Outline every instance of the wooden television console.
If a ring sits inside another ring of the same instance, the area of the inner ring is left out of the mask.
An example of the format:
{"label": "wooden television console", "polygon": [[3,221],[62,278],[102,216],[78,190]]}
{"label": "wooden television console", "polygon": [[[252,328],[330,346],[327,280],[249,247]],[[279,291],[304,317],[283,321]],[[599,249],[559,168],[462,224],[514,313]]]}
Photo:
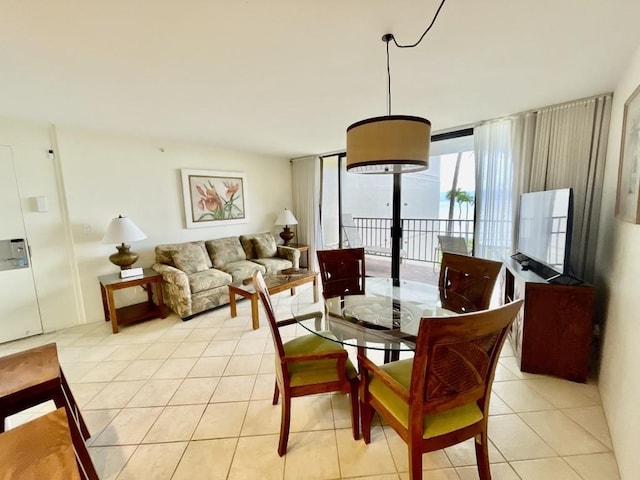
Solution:
{"label": "wooden television console", "polygon": [[575,286],[552,284],[532,271],[522,269],[521,265],[512,258],[505,259],[504,294],[505,302],[524,298],[524,304],[517,316],[510,331],[509,338],[520,368],[524,372],[553,375],[577,382],[586,382],[588,376],[589,356],[593,327],[594,287],[586,284]]}

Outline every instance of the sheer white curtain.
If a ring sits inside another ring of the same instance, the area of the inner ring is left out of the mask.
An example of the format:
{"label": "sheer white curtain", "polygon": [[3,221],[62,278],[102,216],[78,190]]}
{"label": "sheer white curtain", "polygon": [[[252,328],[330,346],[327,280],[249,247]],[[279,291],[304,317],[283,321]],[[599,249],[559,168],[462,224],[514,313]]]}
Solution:
{"label": "sheer white curtain", "polygon": [[500,260],[512,253],[517,197],[520,193],[514,187],[514,178],[518,178],[519,170],[514,164],[512,131],[514,127],[514,119],[509,118],[482,124],[474,128],[474,138],[476,162],[476,225],[474,245],[475,256]]}
{"label": "sheer white curtain", "polygon": [[322,248],[322,239],[320,221],[320,156],[311,156],[292,160],[293,200],[293,207],[298,223],[298,242],[309,245],[309,268],[317,269],[316,251]]}

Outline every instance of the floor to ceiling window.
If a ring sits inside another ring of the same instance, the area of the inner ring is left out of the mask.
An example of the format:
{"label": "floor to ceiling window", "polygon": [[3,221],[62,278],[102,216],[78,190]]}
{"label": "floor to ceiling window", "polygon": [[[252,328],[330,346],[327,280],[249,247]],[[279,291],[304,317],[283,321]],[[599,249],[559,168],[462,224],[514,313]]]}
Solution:
{"label": "floor to ceiling window", "polygon": [[[401,175],[400,215],[403,235],[399,255],[399,278],[436,283],[443,241],[452,241],[471,254],[473,246],[475,183],[475,164],[472,129],[432,138],[429,169],[421,172]],[[392,251],[391,232],[393,205],[393,175],[368,175],[347,173],[344,153],[323,157],[322,217],[324,248],[332,248],[364,246],[367,256],[367,274],[374,276],[388,277],[392,275]]]}

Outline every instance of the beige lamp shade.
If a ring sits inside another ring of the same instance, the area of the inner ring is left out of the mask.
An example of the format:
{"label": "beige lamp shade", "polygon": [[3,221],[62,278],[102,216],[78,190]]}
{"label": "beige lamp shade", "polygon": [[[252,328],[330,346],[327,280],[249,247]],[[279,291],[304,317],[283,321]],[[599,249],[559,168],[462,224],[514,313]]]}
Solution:
{"label": "beige lamp shade", "polygon": [[298,224],[297,220],[290,210],[284,209],[278,216],[275,224],[279,226],[290,225],[296,225]]}
{"label": "beige lamp shade", "polygon": [[431,125],[429,120],[419,117],[399,115],[370,118],[357,122],[348,127],[347,132],[346,167],[349,172],[372,174],[404,173],[415,172],[427,169],[429,165],[429,152]]}
{"label": "beige lamp shade", "polygon": [[140,228],[130,219],[127,217],[120,216],[112,219],[103,238],[102,242],[108,244],[126,243],[141,240],[147,238]]}

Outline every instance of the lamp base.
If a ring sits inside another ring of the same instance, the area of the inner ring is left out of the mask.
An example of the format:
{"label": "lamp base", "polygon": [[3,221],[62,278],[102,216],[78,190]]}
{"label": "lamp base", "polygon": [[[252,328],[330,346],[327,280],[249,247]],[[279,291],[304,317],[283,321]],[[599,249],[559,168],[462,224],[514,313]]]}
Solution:
{"label": "lamp base", "polygon": [[280,234],[280,236],[282,239],[284,243],[282,245],[287,246],[294,237],[295,235],[293,231],[292,232],[286,224],[283,230]]}
{"label": "lamp base", "polygon": [[118,253],[115,253],[109,256],[109,260],[115,265],[119,266],[123,270],[130,269],[133,264],[139,259],[139,255],[135,253],[130,251],[130,245],[125,245],[124,243],[119,246],[116,246]]}

